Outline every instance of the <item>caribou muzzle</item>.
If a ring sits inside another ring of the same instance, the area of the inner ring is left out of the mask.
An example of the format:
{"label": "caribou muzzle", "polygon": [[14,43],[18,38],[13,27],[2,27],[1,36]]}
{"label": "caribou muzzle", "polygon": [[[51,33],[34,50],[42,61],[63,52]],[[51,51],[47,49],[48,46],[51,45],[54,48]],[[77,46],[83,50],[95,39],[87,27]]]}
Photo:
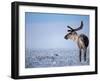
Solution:
{"label": "caribou muzzle", "polygon": [[64,39],[68,40],[68,35],[66,35],[65,34]]}

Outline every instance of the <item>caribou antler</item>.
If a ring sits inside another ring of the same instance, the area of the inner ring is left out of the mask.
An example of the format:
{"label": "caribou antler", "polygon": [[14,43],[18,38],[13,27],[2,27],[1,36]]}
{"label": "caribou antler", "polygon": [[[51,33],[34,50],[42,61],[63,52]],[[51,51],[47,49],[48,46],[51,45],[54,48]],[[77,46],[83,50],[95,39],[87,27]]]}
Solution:
{"label": "caribou antler", "polygon": [[67,31],[70,32],[77,31],[83,28],[83,21],[81,21],[81,23],[80,27],[79,27],[75,29],[71,28],[73,27],[67,26],[67,27],[71,29]]}
{"label": "caribou antler", "polygon": [[73,30],[76,31],[77,31],[83,28],[83,21],[81,21],[81,23],[80,27],[79,27]]}

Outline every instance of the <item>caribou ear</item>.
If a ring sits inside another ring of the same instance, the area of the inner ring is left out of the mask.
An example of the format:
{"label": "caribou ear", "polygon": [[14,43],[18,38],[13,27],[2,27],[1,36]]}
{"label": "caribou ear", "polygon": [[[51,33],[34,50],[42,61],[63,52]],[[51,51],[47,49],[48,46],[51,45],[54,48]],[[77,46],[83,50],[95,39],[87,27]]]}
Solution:
{"label": "caribou ear", "polygon": [[73,31],[69,29],[69,30],[66,31],[71,32]]}
{"label": "caribou ear", "polygon": [[75,30],[66,30],[69,32],[73,32]]}
{"label": "caribou ear", "polygon": [[67,27],[69,28],[68,32],[70,32],[74,31],[72,27],[68,26]]}

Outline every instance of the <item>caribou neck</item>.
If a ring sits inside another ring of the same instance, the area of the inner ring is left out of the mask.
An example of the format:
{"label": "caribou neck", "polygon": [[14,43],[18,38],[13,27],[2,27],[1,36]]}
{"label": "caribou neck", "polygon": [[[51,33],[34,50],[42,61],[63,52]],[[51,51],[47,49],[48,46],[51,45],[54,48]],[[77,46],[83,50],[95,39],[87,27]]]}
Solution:
{"label": "caribou neck", "polygon": [[76,42],[78,41],[79,35],[75,34],[77,35],[72,36],[71,39],[72,40]]}

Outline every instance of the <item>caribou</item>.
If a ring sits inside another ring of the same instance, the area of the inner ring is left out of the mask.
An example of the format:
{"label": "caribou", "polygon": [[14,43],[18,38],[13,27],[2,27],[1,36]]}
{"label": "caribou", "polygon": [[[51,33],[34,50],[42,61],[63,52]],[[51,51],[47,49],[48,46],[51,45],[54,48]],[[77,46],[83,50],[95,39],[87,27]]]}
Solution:
{"label": "caribou", "polygon": [[[82,53],[84,57],[84,61],[86,61],[86,58],[87,48],[89,44],[89,40],[87,36],[84,34],[78,34],[77,31],[81,30],[83,27],[83,21],[81,21],[81,25],[77,28],[73,28],[70,26],[66,26],[69,28],[68,32],[69,33],[64,36],[64,37],[67,41],[69,39],[75,41],[77,43],[79,50],[79,61],[81,62]],[[82,52],[82,50],[83,50],[83,51]]]}

